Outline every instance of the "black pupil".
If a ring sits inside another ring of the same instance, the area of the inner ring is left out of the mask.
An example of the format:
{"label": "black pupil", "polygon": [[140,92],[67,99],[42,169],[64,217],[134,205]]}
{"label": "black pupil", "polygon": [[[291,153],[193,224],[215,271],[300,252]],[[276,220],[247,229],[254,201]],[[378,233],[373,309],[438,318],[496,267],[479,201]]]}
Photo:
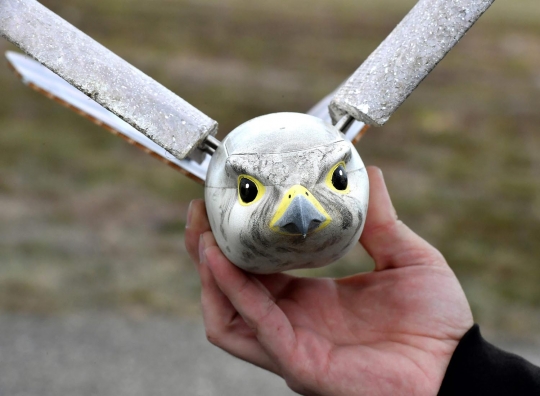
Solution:
{"label": "black pupil", "polygon": [[254,201],[257,196],[258,192],[257,188],[254,182],[253,181],[246,178],[242,178],[240,182],[239,191],[240,197],[244,203],[249,203]]}
{"label": "black pupil", "polygon": [[348,178],[345,170],[343,166],[339,165],[335,170],[332,176],[332,183],[334,187],[338,190],[342,191],[347,189],[348,183]]}

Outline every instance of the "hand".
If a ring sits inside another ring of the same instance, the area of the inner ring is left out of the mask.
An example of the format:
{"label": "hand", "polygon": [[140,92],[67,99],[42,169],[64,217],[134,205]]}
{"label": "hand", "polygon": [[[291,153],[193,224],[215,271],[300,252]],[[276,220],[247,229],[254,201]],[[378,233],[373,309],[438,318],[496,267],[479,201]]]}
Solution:
{"label": "hand", "polygon": [[208,340],[235,356],[280,375],[295,392],[310,395],[436,395],[452,355],[460,339],[473,324],[470,308],[458,281],[440,253],[398,220],[379,169],[370,167],[368,171],[370,182],[370,203],[365,227],[360,242],[375,261],[375,271],[340,279],[297,278],[286,274],[264,275],[250,275],[229,262],[217,246],[210,229],[203,201],[194,201],[191,206],[186,234],[186,246],[199,271],[202,287],[202,308]]}

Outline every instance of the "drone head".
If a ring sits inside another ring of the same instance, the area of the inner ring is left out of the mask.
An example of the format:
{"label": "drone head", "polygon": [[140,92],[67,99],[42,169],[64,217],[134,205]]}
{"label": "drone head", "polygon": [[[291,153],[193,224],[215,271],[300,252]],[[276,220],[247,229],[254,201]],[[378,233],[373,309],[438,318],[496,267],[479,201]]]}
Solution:
{"label": "drone head", "polygon": [[238,127],[226,137],[213,156],[208,172],[205,192],[210,223],[221,251],[237,266],[254,273],[271,273],[297,268],[320,267],[337,260],[356,244],[363,227],[368,203],[368,179],[364,165],[353,145],[343,137],[340,131],[317,118],[303,114],[289,113],[277,113],[256,118]]}

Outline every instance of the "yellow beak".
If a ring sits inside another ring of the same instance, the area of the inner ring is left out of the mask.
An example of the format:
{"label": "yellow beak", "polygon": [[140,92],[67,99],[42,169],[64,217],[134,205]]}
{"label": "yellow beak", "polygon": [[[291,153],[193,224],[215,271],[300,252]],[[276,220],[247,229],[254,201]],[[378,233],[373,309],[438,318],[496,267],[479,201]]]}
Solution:
{"label": "yellow beak", "polygon": [[270,228],[274,231],[282,234],[295,235],[303,235],[305,238],[308,233],[318,231],[324,228],[330,223],[332,219],[314,196],[304,187],[299,185],[295,185],[288,190],[281,201],[275,214],[270,223]]}

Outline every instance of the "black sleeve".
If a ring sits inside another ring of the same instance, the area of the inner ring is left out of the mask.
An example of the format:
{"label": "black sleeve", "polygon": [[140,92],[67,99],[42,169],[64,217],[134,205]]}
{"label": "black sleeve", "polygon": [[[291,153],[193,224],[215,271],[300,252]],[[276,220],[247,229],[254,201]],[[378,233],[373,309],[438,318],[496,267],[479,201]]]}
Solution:
{"label": "black sleeve", "polygon": [[474,325],[465,335],[460,342],[452,357],[438,396],[447,396],[486,395],[491,396],[502,395],[506,396],[513,395],[525,396],[530,395],[540,395],[540,368],[533,365],[524,359],[514,354],[503,351],[492,345],[482,338],[478,325]]}

